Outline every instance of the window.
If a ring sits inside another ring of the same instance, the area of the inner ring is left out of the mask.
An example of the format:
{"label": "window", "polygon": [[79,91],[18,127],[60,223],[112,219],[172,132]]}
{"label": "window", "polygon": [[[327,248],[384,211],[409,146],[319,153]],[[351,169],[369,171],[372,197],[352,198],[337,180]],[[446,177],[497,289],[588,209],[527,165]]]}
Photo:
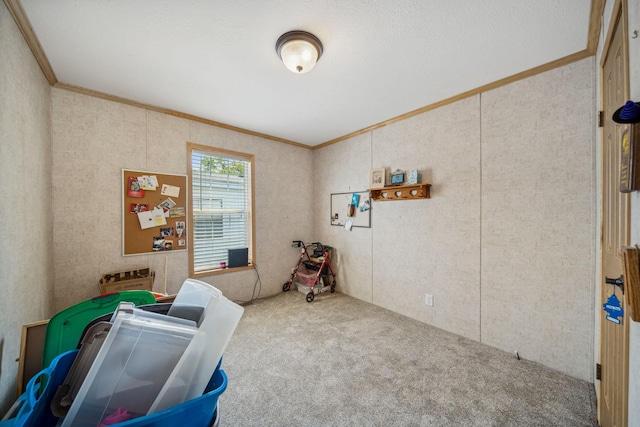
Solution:
{"label": "window", "polygon": [[191,205],[192,230],[190,250],[190,275],[194,277],[225,272],[224,265],[228,265],[228,249],[248,248],[250,266],[254,260],[253,239],[253,179],[252,175],[253,165],[253,155],[224,150],[200,145],[188,144],[189,174],[192,201]]}

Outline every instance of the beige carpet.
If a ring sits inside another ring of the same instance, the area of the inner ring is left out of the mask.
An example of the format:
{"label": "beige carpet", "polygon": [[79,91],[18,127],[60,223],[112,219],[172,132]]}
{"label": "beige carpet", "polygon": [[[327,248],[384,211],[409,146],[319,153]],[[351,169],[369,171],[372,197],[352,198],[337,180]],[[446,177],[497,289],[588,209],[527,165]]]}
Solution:
{"label": "beige carpet", "polygon": [[578,380],[528,361],[516,359],[513,355],[449,333],[339,293],[318,295],[313,303],[307,303],[303,294],[293,290],[271,298],[257,301],[245,306],[245,313],[225,353],[222,366],[228,376],[228,388],[220,399],[220,426],[590,426],[597,425],[593,384]]}

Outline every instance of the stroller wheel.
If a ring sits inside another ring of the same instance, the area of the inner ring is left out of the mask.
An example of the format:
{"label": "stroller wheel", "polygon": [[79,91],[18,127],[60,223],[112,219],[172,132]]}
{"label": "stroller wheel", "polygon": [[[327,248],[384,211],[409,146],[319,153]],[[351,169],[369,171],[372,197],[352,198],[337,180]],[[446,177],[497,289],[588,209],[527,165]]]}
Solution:
{"label": "stroller wheel", "polygon": [[311,292],[306,295],[306,301],[309,303],[313,301],[314,299],[314,294],[315,293]]}
{"label": "stroller wheel", "polygon": [[291,282],[286,282],[284,283],[282,288],[284,292],[286,292],[290,290],[291,286]]}

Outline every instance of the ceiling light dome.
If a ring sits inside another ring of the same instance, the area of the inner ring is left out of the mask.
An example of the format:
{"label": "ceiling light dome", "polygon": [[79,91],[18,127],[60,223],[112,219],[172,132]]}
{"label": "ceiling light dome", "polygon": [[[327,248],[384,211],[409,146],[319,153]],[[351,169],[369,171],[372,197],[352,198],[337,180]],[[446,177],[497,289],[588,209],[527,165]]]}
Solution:
{"label": "ceiling light dome", "polygon": [[290,71],[300,74],[311,71],[322,54],[323,50],[322,44],[318,38],[312,34],[302,31],[291,31],[280,36],[276,43],[276,50],[285,65]]}

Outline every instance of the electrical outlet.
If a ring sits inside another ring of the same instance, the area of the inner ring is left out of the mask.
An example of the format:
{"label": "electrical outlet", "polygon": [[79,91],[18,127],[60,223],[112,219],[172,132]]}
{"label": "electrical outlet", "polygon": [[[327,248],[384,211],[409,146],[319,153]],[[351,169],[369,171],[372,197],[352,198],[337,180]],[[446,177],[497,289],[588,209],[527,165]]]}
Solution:
{"label": "electrical outlet", "polygon": [[433,299],[433,295],[429,294],[426,294],[425,297],[425,304],[428,306],[433,307],[434,305]]}

